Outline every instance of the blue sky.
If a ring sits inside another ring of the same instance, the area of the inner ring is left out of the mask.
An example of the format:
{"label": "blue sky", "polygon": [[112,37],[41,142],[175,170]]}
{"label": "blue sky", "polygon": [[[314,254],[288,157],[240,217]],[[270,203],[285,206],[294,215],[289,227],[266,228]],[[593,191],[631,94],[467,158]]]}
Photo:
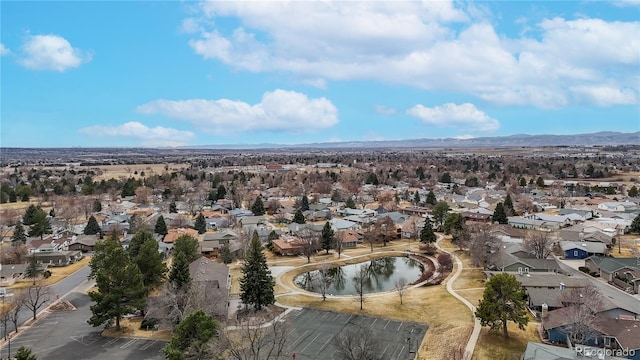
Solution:
{"label": "blue sky", "polygon": [[0,147],[147,146],[213,145],[273,143],[294,144],[315,142],[497,136],[519,134],[568,134],[602,131],[636,132],[640,130],[640,0],[618,1],[492,1],[474,2],[444,1],[408,2],[362,1],[251,1],[135,1],[41,1],[0,1]]}

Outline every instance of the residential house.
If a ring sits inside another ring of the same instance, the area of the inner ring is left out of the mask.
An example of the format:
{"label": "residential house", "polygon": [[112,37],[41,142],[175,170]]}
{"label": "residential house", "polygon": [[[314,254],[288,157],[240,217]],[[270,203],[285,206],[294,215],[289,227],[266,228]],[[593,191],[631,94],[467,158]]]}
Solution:
{"label": "residential house", "polygon": [[[610,248],[616,243],[617,239],[613,236],[599,230],[592,232],[588,232],[568,230],[562,230],[560,233],[560,238],[565,241],[577,241],[598,242],[603,243]],[[572,227],[571,229],[577,229]]]}
{"label": "residential house", "polygon": [[359,233],[353,230],[339,230],[334,233],[334,237],[341,239],[342,248],[351,248],[356,247],[358,243],[362,243],[364,237]]}
{"label": "residential house", "polygon": [[331,225],[331,226],[334,231],[349,230],[359,230],[361,227],[358,223],[343,219],[335,218],[332,219],[328,221]]}
{"label": "residential house", "polygon": [[76,262],[81,259],[82,259],[83,255],[81,251],[77,250],[78,251],[63,251],[41,252],[37,252],[33,254],[37,258],[38,263],[56,267],[59,266],[66,266]]}
{"label": "residential house", "polygon": [[196,239],[198,239],[199,235],[197,230],[189,228],[171,228],[173,229],[169,229],[167,235],[164,237],[163,241],[166,243],[172,243],[178,238],[184,235],[188,235]]}
{"label": "residential house", "polygon": [[359,209],[345,208],[341,208],[336,210],[337,214],[344,217],[351,216],[364,217],[362,218],[368,217],[370,218],[375,216],[376,215],[376,211],[371,209]]}
{"label": "residential house", "polygon": [[569,216],[569,215],[576,216],[579,221],[584,221],[592,219],[593,215],[593,211],[589,210],[572,209],[568,208],[564,208],[559,210],[558,215],[562,215]]}
{"label": "residential house", "polygon": [[74,236],[69,244],[68,249],[71,251],[80,251],[84,253],[89,252],[93,252],[96,243],[100,238],[98,234],[94,235],[82,235]]}
{"label": "residential house", "polygon": [[495,224],[491,226],[490,233],[491,235],[495,236],[504,243],[523,243],[524,239],[524,232],[520,229],[504,224]]}
{"label": "residential house", "polygon": [[560,241],[560,246],[563,251],[565,259],[584,259],[590,256],[597,255],[602,256],[607,253],[607,248],[605,244],[597,242],[588,242]]}
{"label": "residential house", "polygon": [[489,214],[479,212],[463,211],[461,214],[465,221],[480,223],[491,223],[492,214]]}
{"label": "residential house", "polygon": [[200,244],[201,254],[209,256],[218,256],[220,249],[224,246],[228,246],[231,253],[237,256],[242,247],[238,234],[231,230],[224,230],[224,231],[213,233],[210,232],[203,234],[203,240]]}
{"label": "residential house", "polygon": [[585,265],[590,271],[598,273],[599,276],[618,287],[636,294],[639,293],[640,279],[640,260],[637,258],[615,258],[607,257],[593,256],[585,259]]}
{"label": "residential house", "polygon": [[303,253],[305,244],[301,239],[296,236],[288,235],[283,235],[279,238],[271,241],[275,252],[281,255],[299,255]]}
{"label": "residential house", "polygon": [[231,284],[231,278],[228,266],[211,260],[205,257],[200,257],[189,264],[189,271],[192,283],[199,291],[199,293],[204,294],[205,298],[201,309],[217,320],[225,323],[228,317],[229,295]]}
{"label": "residential house", "polygon": [[598,209],[601,210],[616,212],[623,212],[637,209],[639,207],[636,203],[629,201],[615,201],[613,202],[603,202],[598,205]]}
{"label": "residential house", "polygon": [[16,282],[23,278],[28,264],[3,264],[5,265],[0,264],[0,286],[5,287],[13,285]]}
{"label": "residential house", "polygon": [[529,218],[517,217],[508,217],[508,224],[514,228],[523,229],[529,229],[545,231],[552,231],[559,230],[560,226],[560,223],[554,222],[547,222],[542,220]]}
{"label": "residential house", "polygon": [[490,269],[498,271],[509,272],[516,272],[519,274],[526,274],[532,272],[558,272],[560,268],[555,259],[520,258],[502,250],[496,252],[492,258]]}

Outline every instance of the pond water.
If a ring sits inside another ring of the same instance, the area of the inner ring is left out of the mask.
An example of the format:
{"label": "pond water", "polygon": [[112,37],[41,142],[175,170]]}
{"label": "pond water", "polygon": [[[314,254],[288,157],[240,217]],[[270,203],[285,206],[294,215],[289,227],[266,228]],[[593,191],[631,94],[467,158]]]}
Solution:
{"label": "pond water", "polygon": [[402,278],[406,279],[406,284],[410,284],[419,279],[424,269],[423,264],[416,260],[405,257],[384,257],[360,263],[305,272],[295,277],[294,284],[305,290],[318,293],[322,293],[323,286],[327,295],[357,295],[356,284],[360,282],[355,279],[360,268],[366,273],[363,284],[363,293],[381,292],[393,290],[398,280]]}

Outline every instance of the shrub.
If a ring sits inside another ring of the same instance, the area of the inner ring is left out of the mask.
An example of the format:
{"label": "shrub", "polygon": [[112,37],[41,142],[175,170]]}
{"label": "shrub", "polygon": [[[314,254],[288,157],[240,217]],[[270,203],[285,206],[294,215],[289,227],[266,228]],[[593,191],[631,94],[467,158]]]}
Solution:
{"label": "shrub", "polygon": [[140,325],[140,329],[145,330],[154,329],[155,327],[159,322],[159,320],[155,318],[147,318],[143,319]]}

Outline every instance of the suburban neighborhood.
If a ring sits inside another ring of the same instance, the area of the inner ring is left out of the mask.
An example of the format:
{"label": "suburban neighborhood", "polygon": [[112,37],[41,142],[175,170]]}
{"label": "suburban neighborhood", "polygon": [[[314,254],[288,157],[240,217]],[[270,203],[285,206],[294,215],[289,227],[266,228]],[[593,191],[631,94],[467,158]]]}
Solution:
{"label": "suburban neighborhood", "polygon": [[[83,295],[92,300],[90,324],[103,330],[99,336],[140,337],[162,342],[165,355],[183,351],[235,358],[233,354],[254,351],[251,344],[231,341],[241,335],[282,337],[283,346],[270,349],[284,358],[294,353],[299,358],[341,358],[351,350],[341,348],[341,341],[353,335],[351,325],[343,325],[341,336],[327,335],[326,345],[313,353],[277,328],[278,319],[295,324],[296,314],[312,309],[399,321],[421,329],[413,347],[399,347],[391,341],[386,358],[447,359],[566,359],[580,354],[604,352],[614,358],[640,359],[640,187],[638,153],[600,149],[609,178],[593,179],[589,174],[593,162],[585,157],[566,170],[572,175],[560,179],[553,168],[517,169],[519,163],[531,163],[542,155],[514,156],[499,151],[473,156],[433,153],[418,161],[398,162],[390,152],[375,163],[366,161],[370,153],[350,154],[342,162],[329,162],[320,154],[305,155],[313,161],[292,164],[256,154],[251,164],[215,165],[195,157],[190,163],[110,165],[74,164],[36,165],[4,164],[2,191],[2,250],[1,285],[7,295],[2,317],[5,337],[19,343],[22,326],[39,327],[36,314],[46,316],[67,300],[44,291],[69,274],[62,269],[91,269]],[[397,281],[382,292],[353,283],[352,295],[334,295],[321,284],[336,278],[330,271],[369,261],[371,268],[391,256],[405,257],[420,262],[422,276]],[[192,314],[207,318],[217,329],[219,341],[203,340],[207,347],[173,349],[181,325],[193,321]],[[503,281],[515,284],[517,310],[512,314],[488,305],[505,300],[489,297],[488,289]],[[438,319],[439,296],[461,306],[449,319]],[[128,299],[116,306],[102,297],[120,285]],[[11,313],[33,312],[33,321],[12,322]],[[127,284],[120,284],[111,271],[126,269]],[[369,342],[382,335],[374,332],[349,341]],[[555,149],[543,158],[553,158],[578,149]],[[247,288],[248,277],[262,272],[267,276],[254,283]],[[426,306],[436,313],[406,317],[402,312],[420,314]],[[299,288],[299,276],[308,276],[309,288]],[[434,346],[445,335],[449,340],[443,349]],[[233,162],[246,157],[227,156],[225,162]],[[128,310],[115,313],[107,308],[113,306]]]}

